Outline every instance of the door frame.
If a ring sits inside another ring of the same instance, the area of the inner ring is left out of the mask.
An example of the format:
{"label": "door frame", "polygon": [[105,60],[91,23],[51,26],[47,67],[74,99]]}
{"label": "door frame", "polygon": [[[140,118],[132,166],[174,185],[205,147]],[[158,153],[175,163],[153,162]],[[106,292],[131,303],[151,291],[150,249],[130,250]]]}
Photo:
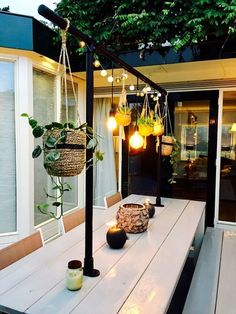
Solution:
{"label": "door frame", "polygon": [[171,121],[172,119],[172,125],[174,125],[174,110],[175,102],[179,101],[198,100],[209,100],[209,132],[208,139],[209,137],[208,146],[208,151],[207,174],[207,184],[206,207],[205,222],[205,226],[214,226],[215,216],[215,204],[216,182],[216,169],[217,147],[218,115],[219,105],[218,101],[219,97],[219,90],[209,90],[205,91],[193,91],[187,92],[183,91],[179,92],[170,92],[168,95],[168,103],[170,111]]}

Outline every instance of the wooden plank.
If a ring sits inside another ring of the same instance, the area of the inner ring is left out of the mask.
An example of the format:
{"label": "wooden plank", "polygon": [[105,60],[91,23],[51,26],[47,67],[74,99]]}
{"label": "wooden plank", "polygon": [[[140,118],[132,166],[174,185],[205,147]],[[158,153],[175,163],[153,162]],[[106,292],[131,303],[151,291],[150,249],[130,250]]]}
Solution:
{"label": "wooden plank", "polygon": [[236,279],[236,273],[235,275],[236,267],[236,231],[225,231],[224,234],[222,252],[220,272],[218,288],[217,300],[216,307],[216,314],[225,314],[223,313],[232,314],[236,314],[236,299],[235,295]]}
{"label": "wooden plank", "polygon": [[[100,237],[104,240],[104,244],[94,255],[94,259],[96,262],[95,266],[99,269],[101,273],[99,277],[95,278],[84,277],[83,288],[79,291],[71,293],[71,292],[65,289],[65,284],[63,279],[61,280],[37,302],[29,308],[30,309],[26,312],[33,313],[68,313],[74,308],[85,298],[90,296],[90,291],[96,287],[96,286],[102,279],[110,270],[112,266],[118,262],[127,253],[143,234],[130,234],[127,242],[125,246],[122,250],[112,250],[107,246],[105,240],[105,236],[107,227],[106,224],[99,234],[95,233],[94,238]],[[156,219],[158,219],[160,213],[166,209],[162,207],[157,209],[157,214]],[[150,222],[150,228],[152,228],[152,224],[156,222],[153,218]],[[169,199],[162,202],[169,204]],[[140,200],[141,204],[144,200],[143,196]],[[93,311],[93,305],[90,311],[94,312]]]}
{"label": "wooden plank", "polygon": [[172,229],[168,237],[152,260],[142,277],[139,281],[122,307],[119,313],[166,313],[173,295],[176,286],[184,265],[198,225],[205,208],[205,203],[195,201],[191,201]]}
{"label": "wooden plank", "polygon": [[[173,200],[162,213],[155,220],[151,227],[147,231],[143,233],[130,249],[115,263],[113,265],[109,271],[89,294],[88,298],[84,298],[82,301],[71,313],[91,313],[95,314],[100,313],[117,313],[120,308],[137,283],[149,264],[168,236],[171,230],[189,202],[185,200]],[[110,251],[106,250],[102,248],[97,254],[96,259],[102,263],[109,258]],[[139,313],[152,313],[150,312],[146,312],[142,311]],[[147,289],[145,285],[142,289],[143,290]]]}
{"label": "wooden plank", "polygon": [[[14,308],[24,311],[37,301],[47,295],[49,291],[57,285],[62,283],[62,287],[61,293],[66,296],[69,291],[65,290],[64,279],[67,262],[71,259],[81,259],[83,262],[84,245],[83,241],[84,235],[84,227],[83,225],[69,232],[59,239],[57,239],[47,245],[41,254],[36,257],[28,259],[26,264],[21,264],[20,271],[16,269],[11,273],[2,278],[1,283],[1,290],[0,303],[10,307],[14,305]],[[107,227],[106,222],[112,217],[113,219],[117,209],[117,207],[112,208],[107,213],[103,212],[96,216],[95,222],[96,228],[94,235],[94,245],[95,251],[104,246]],[[131,202],[143,200],[143,197],[133,195],[121,202],[125,202],[129,201]],[[87,280],[89,289],[97,282],[95,281]],[[69,292],[69,297],[71,293]]]}
{"label": "wooden plank", "polygon": [[192,280],[187,298],[184,307],[183,314],[211,314],[215,312],[215,305],[217,293],[218,283],[218,275],[220,266],[221,252],[222,243],[223,235],[223,230],[214,228],[207,228],[202,245],[197,263]]}

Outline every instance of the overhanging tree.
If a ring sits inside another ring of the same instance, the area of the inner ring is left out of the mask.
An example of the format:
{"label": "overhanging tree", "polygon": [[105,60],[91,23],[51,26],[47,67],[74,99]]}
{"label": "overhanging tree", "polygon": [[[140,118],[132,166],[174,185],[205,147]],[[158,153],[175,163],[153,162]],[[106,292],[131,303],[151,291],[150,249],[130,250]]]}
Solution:
{"label": "overhanging tree", "polygon": [[56,11],[60,16],[67,17],[78,29],[91,36],[97,41],[115,50],[123,50],[136,49],[141,46],[145,47],[158,48],[169,42],[177,51],[185,46],[194,44],[214,38],[221,38],[225,39],[229,36],[235,33],[236,11],[236,0],[195,0],[191,1],[181,0],[168,1],[154,0],[144,0],[140,1],[130,0],[93,0],[89,1],[73,0],[62,0],[57,4]]}

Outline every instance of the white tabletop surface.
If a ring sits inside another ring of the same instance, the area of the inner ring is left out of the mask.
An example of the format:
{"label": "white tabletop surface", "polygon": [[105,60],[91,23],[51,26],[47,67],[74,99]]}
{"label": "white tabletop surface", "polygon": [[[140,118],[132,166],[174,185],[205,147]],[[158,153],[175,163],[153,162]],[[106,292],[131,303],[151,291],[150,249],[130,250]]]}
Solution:
{"label": "white tabletop surface", "polygon": [[171,199],[162,199],[163,207],[156,207],[156,214],[149,222],[148,231],[137,234],[128,234],[129,238],[123,248],[118,250],[111,249],[106,242],[106,233],[111,222],[115,222],[115,216],[120,203],[143,203],[148,197],[153,204],[156,197],[137,195],[131,195],[115,205],[107,209],[94,209],[93,255],[95,268],[99,269],[100,276],[93,278],[84,276],[84,281],[82,289],[78,291],[68,291],[65,286],[65,276],[68,260],[75,259],[84,260],[84,224],[83,224],[1,271],[0,276],[0,305],[28,313],[48,313],[52,314],[65,313],[102,313],[107,314],[118,313],[163,313],[167,310],[196,232],[204,214],[205,202]]}

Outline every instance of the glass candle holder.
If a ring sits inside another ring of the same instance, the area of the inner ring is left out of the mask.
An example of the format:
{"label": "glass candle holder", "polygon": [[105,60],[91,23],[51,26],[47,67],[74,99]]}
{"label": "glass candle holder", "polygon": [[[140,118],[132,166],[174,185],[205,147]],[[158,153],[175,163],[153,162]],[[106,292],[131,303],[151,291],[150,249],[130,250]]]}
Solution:
{"label": "glass candle holder", "polygon": [[72,290],[72,291],[81,289],[83,282],[83,272],[82,265],[81,261],[77,260],[72,260],[68,262],[68,266],[66,274],[66,285],[67,289]]}

